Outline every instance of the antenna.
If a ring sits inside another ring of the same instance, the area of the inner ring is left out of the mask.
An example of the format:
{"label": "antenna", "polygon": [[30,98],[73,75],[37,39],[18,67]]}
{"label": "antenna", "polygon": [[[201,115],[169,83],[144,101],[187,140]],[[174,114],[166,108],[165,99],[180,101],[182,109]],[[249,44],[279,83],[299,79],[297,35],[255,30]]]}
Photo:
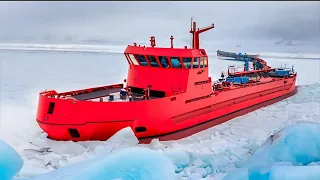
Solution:
{"label": "antenna", "polygon": [[170,40],[171,44],[171,48],[173,48],[173,39],[174,39],[172,35],[171,36],[170,38],[171,42]]}
{"label": "antenna", "polygon": [[[193,44],[193,35],[191,35],[190,47],[192,48]],[[193,17],[191,17],[190,31],[191,32],[192,31]]]}
{"label": "antenna", "polygon": [[193,17],[191,17],[191,25],[190,23],[191,27],[190,25],[190,31],[192,31],[192,29]]}

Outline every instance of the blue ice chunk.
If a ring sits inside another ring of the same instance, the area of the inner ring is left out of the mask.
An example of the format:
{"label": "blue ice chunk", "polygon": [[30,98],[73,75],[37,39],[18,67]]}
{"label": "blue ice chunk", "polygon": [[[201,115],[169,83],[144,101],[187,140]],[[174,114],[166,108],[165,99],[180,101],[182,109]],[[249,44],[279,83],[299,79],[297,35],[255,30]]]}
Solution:
{"label": "blue ice chunk", "polygon": [[0,138],[0,179],[3,180],[10,180],[19,172],[23,165],[23,161],[18,153],[8,144],[2,140]]}
{"label": "blue ice chunk", "polygon": [[163,155],[164,155],[170,159],[176,167],[176,168],[175,172],[178,173],[182,171],[182,170],[190,165],[192,158],[191,153],[185,152],[164,152]]}
{"label": "blue ice chunk", "polygon": [[269,180],[269,178],[270,174],[269,169],[266,169],[257,167],[254,167],[250,168],[238,168],[228,173],[223,179],[224,180],[258,180],[256,179],[263,180]]}
{"label": "blue ice chunk", "polygon": [[247,180],[249,179],[248,174],[249,176],[248,169],[246,168],[238,168],[228,173],[223,179],[224,180]]}
{"label": "blue ice chunk", "polygon": [[319,180],[320,178],[320,166],[273,166],[270,172],[270,175],[269,179],[272,180],[300,180],[304,179],[311,180]]}
{"label": "blue ice chunk", "polygon": [[204,178],[211,174],[215,174],[220,172],[221,171],[225,172],[224,167],[227,167],[228,163],[225,163],[226,159],[224,154],[219,154],[219,153],[215,155],[209,154],[202,154],[187,152],[163,152],[163,156],[164,155],[170,158],[173,163],[176,167],[175,172],[190,179],[199,179],[199,177]]}
{"label": "blue ice chunk", "polygon": [[115,179],[119,178],[124,180],[128,179],[151,180],[149,179],[158,180],[172,180],[176,178],[175,167],[169,158],[160,153],[156,151],[145,148],[135,147],[133,148],[128,148],[117,151],[112,153],[108,156],[105,157],[101,156],[88,160],[82,162],[77,164],[61,168],[44,174],[32,179],[33,180],[48,180],[52,178],[62,180],[74,180],[111,179]]}
{"label": "blue ice chunk", "polygon": [[[312,167],[310,170],[310,179],[314,179],[314,177],[320,178],[320,174],[316,172],[316,167],[320,167],[320,166],[314,166],[302,167],[310,164],[313,162],[319,162],[320,158],[320,123],[301,122],[282,129],[281,131],[270,137],[267,140],[249,159],[242,168],[229,172],[224,178],[224,180],[235,179],[243,180],[244,179],[262,179],[260,180],[269,179],[282,179],[282,176],[286,177],[286,173],[291,173],[290,167],[295,168],[297,173],[300,171],[309,172],[308,167]],[[288,174],[288,179],[292,178]],[[287,166],[287,169],[283,168]]]}
{"label": "blue ice chunk", "polygon": [[[319,180],[320,178],[320,166],[281,166],[273,165],[270,170],[264,173],[262,173],[262,171],[257,168],[252,169],[244,168],[239,168],[229,173],[225,176],[223,180],[257,180],[255,179],[264,180],[299,180],[303,179],[314,180]],[[259,171],[254,171],[257,170]]]}
{"label": "blue ice chunk", "polygon": [[270,137],[266,142],[248,161],[245,166],[247,167],[261,165],[268,165],[272,164],[276,162],[290,162],[294,165],[306,165],[312,162],[320,161],[320,124],[314,123],[308,123],[298,123],[285,128],[276,134]]}

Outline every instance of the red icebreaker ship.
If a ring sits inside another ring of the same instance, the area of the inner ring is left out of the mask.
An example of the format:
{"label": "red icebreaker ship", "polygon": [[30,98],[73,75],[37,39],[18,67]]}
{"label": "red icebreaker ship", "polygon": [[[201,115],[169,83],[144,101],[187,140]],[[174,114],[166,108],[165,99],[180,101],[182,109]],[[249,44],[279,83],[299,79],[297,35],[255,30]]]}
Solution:
{"label": "red icebreaker ship", "polygon": [[[127,46],[124,54],[129,65],[127,78],[125,84],[118,84],[59,93],[54,90],[40,92],[36,118],[39,125],[47,134],[49,138],[56,140],[71,140],[75,141],[98,140],[106,140],[120,130],[130,126],[141,143],[148,143],[154,138],[164,141],[180,139],[227,121],[235,117],[239,116],[281,100],[296,93],[296,73],[291,69],[269,67],[263,59],[257,57],[245,59],[246,65],[240,72],[233,66],[229,66],[227,75],[222,73],[221,78],[214,83],[208,75],[208,57],[206,51],[199,46],[199,34],[214,28],[214,24],[206,28],[196,29],[196,23],[192,21],[191,33],[193,37],[191,48],[173,48],[173,39],[171,35],[171,47],[165,48],[156,47],[155,37],[151,37],[151,47],[140,46],[135,43]],[[249,63],[253,63],[253,69],[249,70]]]}

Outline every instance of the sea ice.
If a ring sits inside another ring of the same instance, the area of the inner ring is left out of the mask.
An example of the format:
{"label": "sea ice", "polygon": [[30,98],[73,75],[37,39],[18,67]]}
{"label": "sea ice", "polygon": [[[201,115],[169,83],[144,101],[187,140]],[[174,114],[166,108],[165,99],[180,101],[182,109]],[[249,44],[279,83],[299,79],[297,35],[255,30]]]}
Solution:
{"label": "sea ice", "polygon": [[287,127],[282,130],[269,138],[254,154],[248,161],[245,166],[250,167],[260,165],[268,165],[272,164],[276,162],[290,162],[294,165],[306,165],[312,162],[320,161],[320,124],[308,122],[301,122]]}
{"label": "sea ice", "polygon": [[273,166],[270,171],[270,175],[269,180],[304,180],[302,179],[309,180],[319,180],[320,178],[320,166]]}
{"label": "sea ice", "polygon": [[169,158],[156,151],[145,148],[133,147],[135,148],[128,148],[119,150],[112,153],[108,156],[99,156],[95,158],[88,160],[82,162],[77,164],[64,167],[39,176],[32,179],[33,180],[44,180],[57,179],[61,180],[66,179],[71,180],[75,180],[82,179],[80,180],[103,179],[115,179],[119,178],[121,179],[160,180],[166,179],[167,180],[172,180],[176,178],[175,169],[174,165]]}
{"label": "sea ice", "polygon": [[297,177],[308,177],[307,179],[320,179],[320,166],[316,164],[320,159],[320,124],[308,122],[300,122],[285,128],[268,138],[267,140],[249,159],[242,168],[236,169],[227,174],[224,178],[224,180],[235,179],[235,180],[250,179],[287,179],[291,179],[295,176],[292,173],[296,174],[296,179],[300,179]]}
{"label": "sea ice", "polygon": [[2,140],[0,138],[0,179],[3,180],[11,180],[19,171],[22,167],[23,165],[23,161],[20,156],[12,147]]}

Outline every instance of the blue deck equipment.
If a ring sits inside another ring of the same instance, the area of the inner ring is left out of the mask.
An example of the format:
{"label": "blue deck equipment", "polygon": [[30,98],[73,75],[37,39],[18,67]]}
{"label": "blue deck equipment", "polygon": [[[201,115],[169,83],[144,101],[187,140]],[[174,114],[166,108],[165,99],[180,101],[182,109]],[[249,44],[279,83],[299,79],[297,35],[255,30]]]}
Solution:
{"label": "blue deck equipment", "polygon": [[222,51],[218,50],[217,52],[217,56],[219,56],[233,58],[236,60],[240,60],[238,59],[248,57],[253,58],[260,56],[258,55],[252,55],[244,53],[245,54],[239,53],[237,55],[237,53]]}
{"label": "blue deck equipment", "polygon": [[249,82],[249,77],[245,76],[240,76],[242,77],[234,77],[233,82],[235,84],[245,84]]}
{"label": "blue deck equipment", "polygon": [[230,83],[233,82],[234,78],[230,77],[227,77],[226,80],[226,82]]}
{"label": "blue deck equipment", "polygon": [[249,62],[247,61],[245,61],[245,71],[249,71]]}
{"label": "blue deck equipment", "polygon": [[242,56],[238,56],[238,58],[234,59],[225,59],[223,60],[228,60],[241,61],[245,62],[245,71],[249,71],[249,62],[252,62],[254,67],[254,70],[259,70],[264,68],[264,66],[260,63],[262,62],[257,61],[256,58],[252,57],[251,57],[248,55],[240,55]]}
{"label": "blue deck equipment", "polygon": [[283,77],[284,76],[289,76],[289,71],[291,70],[277,69],[274,71],[274,75]]}

